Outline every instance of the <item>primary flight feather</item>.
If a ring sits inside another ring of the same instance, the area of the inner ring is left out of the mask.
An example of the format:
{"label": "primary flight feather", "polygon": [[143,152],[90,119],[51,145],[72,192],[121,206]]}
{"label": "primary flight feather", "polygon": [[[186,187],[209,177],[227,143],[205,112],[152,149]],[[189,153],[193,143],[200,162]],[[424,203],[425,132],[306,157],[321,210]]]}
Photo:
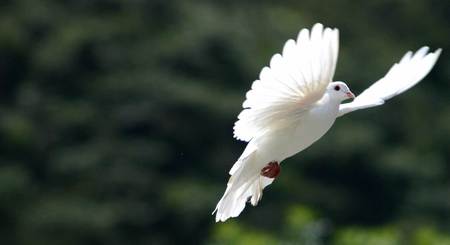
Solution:
{"label": "primary flight feather", "polygon": [[[338,55],[339,33],[337,29],[324,28],[322,24],[315,24],[311,30],[302,29],[296,40],[288,40],[284,46],[281,54],[276,54],[271,58],[270,66],[262,69],[258,79],[253,83],[243,104],[244,109],[239,115],[234,127],[234,138],[249,142],[246,148],[229,172],[231,176],[224,194],[216,207],[216,221],[224,221],[231,217],[236,217],[242,212],[248,200],[255,206],[261,198],[263,189],[274,181],[280,172],[281,161],[305,149],[325,134],[333,124],[336,118],[355,110],[377,106],[412,87],[427,75],[440,55],[441,49],[428,54],[428,47],[423,47],[414,54],[409,50],[398,64],[394,64],[387,74],[355,98],[353,94],[344,82],[332,82]],[[351,103],[341,104],[344,100],[354,98]]]}

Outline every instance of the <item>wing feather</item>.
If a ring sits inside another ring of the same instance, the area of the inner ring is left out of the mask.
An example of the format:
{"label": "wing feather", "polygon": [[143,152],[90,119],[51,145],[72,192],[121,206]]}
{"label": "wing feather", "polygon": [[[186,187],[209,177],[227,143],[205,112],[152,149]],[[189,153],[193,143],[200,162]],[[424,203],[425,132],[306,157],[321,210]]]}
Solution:
{"label": "wing feather", "polygon": [[299,33],[296,41],[291,39],[286,42],[280,54],[276,54],[270,59],[269,67],[265,67],[260,71],[259,79],[253,82],[251,90],[247,92],[243,106],[244,110],[240,113],[234,127],[234,136],[238,139],[247,141],[270,130],[294,122],[306,110],[322,97],[334,74],[338,52],[338,29],[325,28],[320,24],[315,24],[310,33],[309,29],[302,29]]}
{"label": "wing feather", "polygon": [[442,50],[438,49],[434,52],[428,53],[429,48],[425,46],[421,48],[413,54],[410,50],[404,55],[400,61],[392,66],[385,76],[376,82],[364,91],[351,102],[340,105],[338,117],[351,112],[360,109],[368,108],[384,104],[385,101],[397,95],[402,93],[415,85],[423,79],[430,71],[436,62]]}

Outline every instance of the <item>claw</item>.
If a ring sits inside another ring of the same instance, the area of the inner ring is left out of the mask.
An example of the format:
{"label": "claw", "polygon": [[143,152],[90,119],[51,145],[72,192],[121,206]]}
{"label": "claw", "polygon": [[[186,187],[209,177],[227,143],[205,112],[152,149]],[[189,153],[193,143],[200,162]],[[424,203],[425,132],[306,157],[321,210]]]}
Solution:
{"label": "claw", "polygon": [[276,178],[280,173],[280,165],[275,161],[268,163],[266,167],[265,165],[264,169],[263,167],[260,174],[263,176],[270,178]]}

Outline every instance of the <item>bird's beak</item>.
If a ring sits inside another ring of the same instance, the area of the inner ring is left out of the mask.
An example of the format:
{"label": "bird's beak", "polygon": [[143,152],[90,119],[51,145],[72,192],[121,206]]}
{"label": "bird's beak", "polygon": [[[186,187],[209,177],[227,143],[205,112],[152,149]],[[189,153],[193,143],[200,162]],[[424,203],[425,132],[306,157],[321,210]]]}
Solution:
{"label": "bird's beak", "polygon": [[348,98],[353,99],[355,98],[355,95],[351,92],[347,92],[346,94]]}

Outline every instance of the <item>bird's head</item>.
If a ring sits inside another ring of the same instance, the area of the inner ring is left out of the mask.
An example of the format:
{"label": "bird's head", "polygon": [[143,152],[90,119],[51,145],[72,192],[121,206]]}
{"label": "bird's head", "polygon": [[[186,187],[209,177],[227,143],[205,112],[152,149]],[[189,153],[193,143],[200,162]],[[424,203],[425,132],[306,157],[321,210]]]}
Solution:
{"label": "bird's head", "polygon": [[353,94],[345,83],[340,81],[336,81],[329,84],[327,88],[327,92],[331,97],[341,101],[343,101],[347,99],[354,99],[355,97],[355,95]]}

